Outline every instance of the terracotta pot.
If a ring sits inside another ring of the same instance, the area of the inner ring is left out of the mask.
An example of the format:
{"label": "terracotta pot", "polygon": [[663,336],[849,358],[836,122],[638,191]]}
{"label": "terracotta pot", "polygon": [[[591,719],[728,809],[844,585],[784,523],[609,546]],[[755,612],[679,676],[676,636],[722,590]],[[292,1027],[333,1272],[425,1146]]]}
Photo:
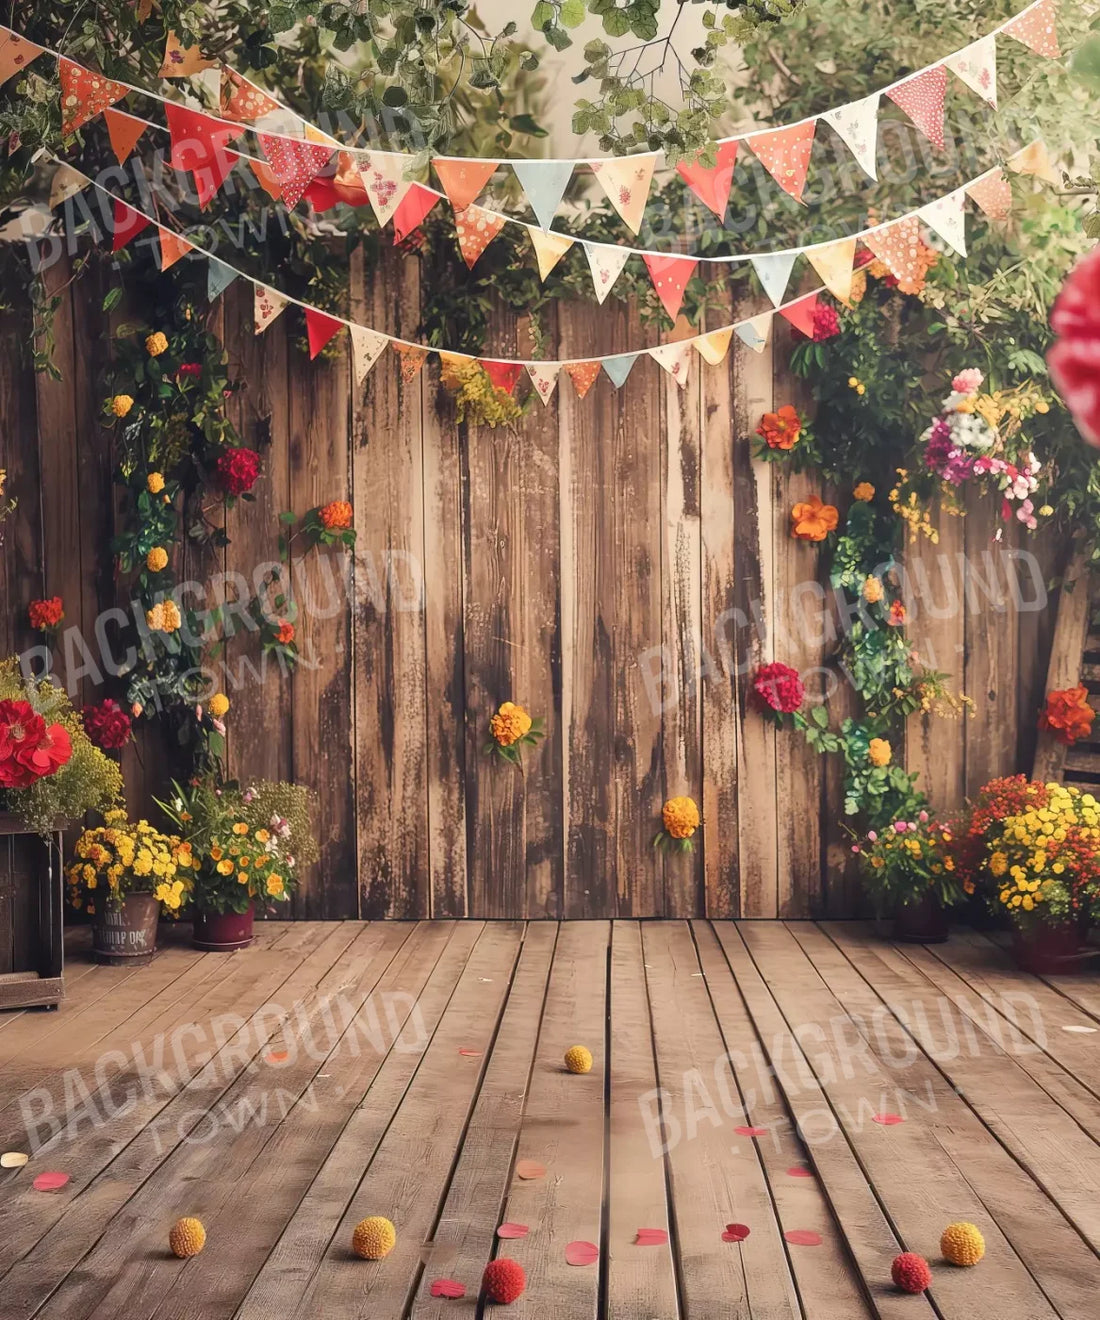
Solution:
{"label": "terracotta pot", "polygon": [[254,904],[250,903],[245,913],[229,912],[223,913],[199,912],[194,916],[193,945],[202,951],[226,952],[246,948],[253,940]]}
{"label": "terracotta pot", "polygon": [[1050,927],[1038,926],[1027,933],[1015,929],[1013,936],[1013,948],[1017,963],[1022,970],[1038,975],[1049,975],[1075,970],[1079,965],[1078,954],[1080,942],[1078,930],[1072,925]]}
{"label": "terracotta pot", "polygon": [[151,961],[155,952],[159,904],[150,893],[131,893],[126,896],[119,906],[109,905],[102,911],[98,910],[93,923],[93,958],[98,963],[115,966],[130,965],[144,965]]}
{"label": "terracotta pot", "polygon": [[896,910],[893,925],[892,938],[898,942],[925,944],[946,942],[949,937],[949,921],[946,911],[936,899],[929,895],[912,904],[901,906]]}

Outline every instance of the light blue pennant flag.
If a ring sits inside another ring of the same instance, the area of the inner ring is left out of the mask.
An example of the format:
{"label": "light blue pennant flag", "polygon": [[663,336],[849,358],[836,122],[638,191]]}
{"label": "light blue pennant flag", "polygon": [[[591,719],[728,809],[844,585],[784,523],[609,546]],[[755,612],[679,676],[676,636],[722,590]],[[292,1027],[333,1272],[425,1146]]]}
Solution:
{"label": "light blue pennant flag", "polygon": [[750,261],[762,286],[774,306],[779,306],[783,301],[791,272],[797,256],[796,252],[765,254],[751,257]]}
{"label": "light blue pennant flag", "polygon": [[763,313],[735,327],[735,332],[740,340],[756,353],[762,352],[766,346],[773,318],[773,313]]}
{"label": "light blue pennant flag", "polygon": [[549,230],[573,171],[573,163],[569,161],[514,161],[512,167],[542,228]]}
{"label": "light blue pennant flag", "polygon": [[214,258],[209,258],[208,265],[207,296],[209,301],[214,302],[237,277],[237,272],[223,263]]}
{"label": "light blue pennant flag", "polygon": [[640,354],[626,354],[603,360],[602,366],[604,370],[617,388],[621,387],[625,382]]}

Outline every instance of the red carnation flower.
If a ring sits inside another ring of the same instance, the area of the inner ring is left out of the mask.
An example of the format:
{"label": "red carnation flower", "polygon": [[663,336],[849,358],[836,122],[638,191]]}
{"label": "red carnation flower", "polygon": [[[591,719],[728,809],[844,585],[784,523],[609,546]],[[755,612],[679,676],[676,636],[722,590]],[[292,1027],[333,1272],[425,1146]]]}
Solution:
{"label": "red carnation flower", "polygon": [[805,689],[797,671],[784,663],[777,662],[758,667],[753,682],[754,691],[762,706],[771,711],[784,714],[796,712],[801,706],[805,697]]}
{"label": "red carnation flower", "polygon": [[43,718],[26,700],[2,700],[0,704],[0,788],[21,789],[29,787],[38,779],[54,773],[70,759],[72,753],[71,742],[64,726],[57,724],[47,727]]}
{"label": "red carnation flower", "polygon": [[526,1284],[524,1268],[517,1262],[509,1258],[499,1258],[490,1262],[484,1270],[482,1283],[486,1301],[497,1304],[510,1304],[519,1298],[524,1291]]}
{"label": "red carnation flower", "polygon": [[1079,431],[1089,444],[1100,447],[1100,246],[1080,261],[1068,277],[1054,305],[1051,316],[1051,325],[1058,339],[1048,352],[1047,361],[1053,381],[1071,413]]}
{"label": "red carnation flower", "polygon": [[258,476],[260,468],[260,459],[256,451],[242,447],[232,447],[227,449],[218,457],[215,466],[219,484],[227,496],[235,497],[250,491]]}
{"label": "red carnation flower", "polygon": [[82,713],[85,729],[92,743],[101,749],[107,751],[120,750],[130,738],[132,722],[131,718],[114,699],[107,698],[101,704],[84,706]]}
{"label": "red carnation flower", "polygon": [[203,368],[201,363],[184,363],[179,366],[176,376],[196,378],[201,377]]}
{"label": "red carnation flower", "polygon": [[832,305],[825,303],[817,303],[813,313],[813,342],[822,342],[840,334],[840,321],[836,310]]}
{"label": "red carnation flower", "polygon": [[62,597],[56,596],[51,598],[32,600],[28,607],[28,617],[31,627],[40,631],[51,631],[59,626],[64,617]]}

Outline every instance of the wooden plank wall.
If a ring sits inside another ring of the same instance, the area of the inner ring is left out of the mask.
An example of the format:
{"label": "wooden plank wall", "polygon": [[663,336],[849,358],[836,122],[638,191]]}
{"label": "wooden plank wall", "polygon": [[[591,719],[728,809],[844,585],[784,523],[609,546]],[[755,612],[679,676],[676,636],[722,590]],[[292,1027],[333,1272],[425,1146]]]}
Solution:
{"label": "wooden plank wall", "polygon": [[[732,351],[725,368],[694,363],[686,391],[644,360],[619,392],[602,376],[582,402],[564,378],[549,408],[536,405],[515,431],[458,425],[432,366],[403,386],[394,355],[383,356],[361,392],[351,387],[347,357],[310,364],[301,350],[302,328],[291,311],[255,339],[249,289],[232,287],[211,314],[249,388],[230,405],[248,442],[268,442],[256,498],[228,513],[229,550],[187,559],[187,571],[229,601],[275,557],[278,512],[352,498],[360,537],[354,558],[324,552],[294,568],[304,663],[292,677],[262,664],[247,635],[229,645],[222,684],[231,697],[229,768],[239,776],[293,777],[319,790],[323,860],[293,903],[297,917],[852,916],[863,909],[838,815],[841,771],[763,721],[749,700],[754,665],[780,658],[807,672],[810,692],[826,694],[827,612],[814,549],[789,539],[789,507],[816,483],[752,461],[752,434],[763,410],[806,396],[785,366],[793,332],[779,319],[767,352]],[[96,361],[109,347],[96,278],[88,276],[64,292],[57,327],[62,383],[35,377],[27,363],[28,321],[14,312],[0,316],[0,461],[21,504],[0,556],[0,652],[28,646],[24,607],[34,596],[57,593],[95,655],[95,620],[121,597],[105,550],[115,516],[109,438],[97,425]],[[916,649],[973,693],[978,718],[957,724],[914,719],[907,754],[940,807],[949,808],[989,777],[1027,766],[1053,626],[1051,609],[1018,609],[1008,571],[1022,579],[1025,605],[1036,599],[1030,566],[1011,560],[1020,542],[997,543],[995,515],[976,508],[966,520],[944,518],[942,543],[909,552]],[[416,338],[423,276],[418,259],[391,253],[369,278],[359,257],[350,266],[352,305],[360,320]],[[550,335],[559,358],[651,344],[654,332],[624,308],[559,305]],[[545,717],[550,736],[518,771],[483,756],[487,721],[496,704],[511,697]],[[690,793],[704,806],[704,827],[694,855],[659,855],[651,846],[664,798]],[[147,724],[124,757],[129,799],[141,811],[163,787],[169,752]],[[490,350],[508,357],[528,350],[522,326],[500,315]],[[77,672],[81,654],[67,633],[52,658],[61,677]],[[1037,540],[1038,579],[1057,573],[1059,546]],[[856,707],[843,683],[829,697],[835,723]],[[81,700],[101,691],[87,674],[75,682]]]}

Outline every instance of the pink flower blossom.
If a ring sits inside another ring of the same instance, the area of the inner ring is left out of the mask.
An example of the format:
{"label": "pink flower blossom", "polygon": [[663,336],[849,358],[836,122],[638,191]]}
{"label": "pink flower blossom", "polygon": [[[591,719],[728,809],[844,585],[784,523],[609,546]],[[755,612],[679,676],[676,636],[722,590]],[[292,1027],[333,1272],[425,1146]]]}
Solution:
{"label": "pink flower blossom", "polygon": [[899,834],[906,832],[908,827],[905,821],[901,820],[894,822],[894,831]]}
{"label": "pink flower blossom", "polygon": [[977,392],[984,380],[984,376],[981,370],[976,368],[970,368],[964,370],[955,376],[952,382],[952,389],[956,392],[962,394],[972,394]]}
{"label": "pink flower blossom", "polygon": [[876,831],[872,830],[867,833],[867,838],[871,843],[877,842],[878,836]]}

